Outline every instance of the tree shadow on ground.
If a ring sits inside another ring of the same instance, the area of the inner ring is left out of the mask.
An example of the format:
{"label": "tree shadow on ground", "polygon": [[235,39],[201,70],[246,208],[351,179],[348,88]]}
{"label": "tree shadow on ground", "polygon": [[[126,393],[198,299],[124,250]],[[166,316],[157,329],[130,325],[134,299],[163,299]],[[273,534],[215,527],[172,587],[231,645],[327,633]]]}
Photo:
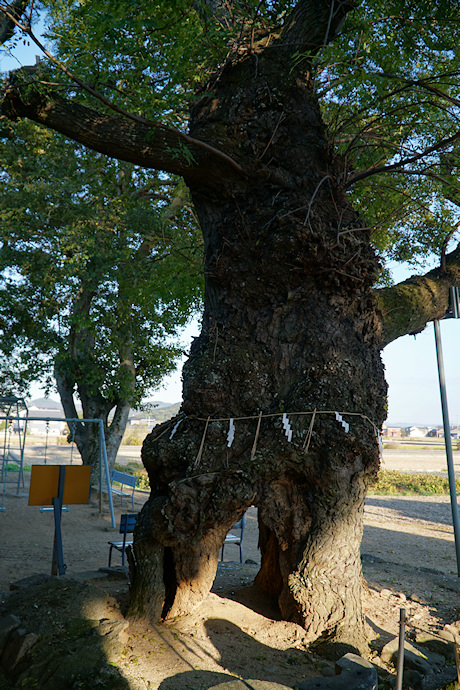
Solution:
{"label": "tree shadow on ground", "polygon": [[[452,516],[450,502],[443,502],[434,500],[427,503],[426,501],[414,499],[410,500],[399,497],[395,498],[381,498],[373,496],[366,498],[366,506],[368,509],[377,508],[382,508],[386,511],[394,511],[394,516],[396,520],[401,519],[409,519],[424,522],[452,525]],[[385,519],[389,518],[388,514]]]}
{"label": "tree shadow on ground", "polygon": [[217,651],[216,655],[222,668],[222,672],[201,671],[197,669],[177,674],[166,679],[159,685],[159,690],[175,690],[182,688],[189,690],[197,690],[212,687],[217,684],[230,681],[236,678],[265,680],[292,687],[306,678],[318,676],[318,672],[315,668],[311,653],[294,648],[276,649],[257,641],[235,624],[227,620],[217,618],[206,620],[205,625],[208,636]]}
{"label": "tree shadow on ground", "polygon": [[[14,615],[19,619],[21,632],[11,634],[11,652],[6,648],[2,657],[2,662],[7,678],[0,680],[0,688],[34,687],[38,690],[47,690],[52,687],[60,689],[95,686],[112,690],[126,690],[131,686],[129,680],[116,668],[114,661],[120,657],[125,643],[123,635],[128,623],[124,621],[107,619],[107,596],[105,589],[69,578],[36,575],[16,583],[17,589],[5,598],[0,609],[0,616]],[[20,655],[20,644],[27,634],[34,641],[30,654]]]}
{"label": "tree shadow on ground", "polygon": [[[456,561],[455,544],[453,539],[440,538],[438,531],[431,534],[416,534],[409,532],[388,530],[384,528],[365,525],[363,534],[366,542],[366,550],[368,555],[375,558],[381,557],[388,563],[397,563],[406,567],[410,570],[414,568],[433,570],[440,574],[450,575],[454,574]],[[382,539],[387,545],[384,549],[377,546]],[[417,554],[418,564],[414,566],[414,553]],[[443,529],[442,534],[446,534]]]}
{"label": "tree shadow on ground", "polygon": [[[237,602],[249,609],[274,621],[280,621],[282,618],[276,599],[270,596],[254,584],[254,580],[261,566],[257,565],[252,565],[233,563],[233,570],[232,577],[229,577],[229,571],[218,568],[212,590],[211,591],[221,598]],[[244,573],[245,577],[244,582],[240,577],[240,573]]]}

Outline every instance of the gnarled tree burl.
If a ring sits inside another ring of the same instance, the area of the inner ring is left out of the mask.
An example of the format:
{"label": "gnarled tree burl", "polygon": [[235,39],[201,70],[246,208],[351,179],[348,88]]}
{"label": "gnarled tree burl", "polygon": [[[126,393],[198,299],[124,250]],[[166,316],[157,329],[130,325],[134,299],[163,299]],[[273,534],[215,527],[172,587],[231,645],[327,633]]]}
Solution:
{"label": "gnarled tree burl", "polygon": [[[360,649],[365,645],[362,622],[360,549],[365,492],[379,465],[377,430],[385,419],[386,386],[379,350],[392,339],[416,330],[447,310],[449,284],[458,283],[458,250],[447,257],[446,268],[393,288],[373,292],[378,265],[368,229],[349,203],[343,187],[349,173],[328,138],[310,76],[311,60],[340,30],[353,3],[344,1],[300,0],[279,29],[259,35],[244,31],[230,58],[211,76],[191,107],[188,135],[152,123],[99,112],[46,90],[29,88],[13,73],[3,92],[1,112],[11,118],[28,117],[106,154],[183,176],[190,190],[205,241],[205,306],[201,336],[194,341],[184,372],[184,397],[179,417],[155,429],[145,442],[142,454],[153,492],[143,509],[135,538],[131,614],[156,620],[188,613],[202,601],[213,583],[220,547],[229,528],[251,504],[259,508],[262,565],[256,583],[277,599],[283,616],[304,626],[311,640],[325,634]],[[282,413],[287,412],[294,433],[290,443],[283,430]],[[231,3],[207,2],[207,12],[223,12]],[[235,418],[235,439],[228,448],[229,418]],[[335,410],[351,425],[348,434],[336,418]]]}

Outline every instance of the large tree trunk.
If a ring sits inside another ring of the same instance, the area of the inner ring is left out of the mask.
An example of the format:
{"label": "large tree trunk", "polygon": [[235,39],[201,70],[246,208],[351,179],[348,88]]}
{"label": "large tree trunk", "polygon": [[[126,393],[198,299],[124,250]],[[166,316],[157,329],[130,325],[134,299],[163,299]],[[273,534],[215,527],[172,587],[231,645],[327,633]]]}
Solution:
{"label": "large tree trunk", "polygon": [[[252,503],[260,509],[262,561],[257,583],[278,598],[282,615],[304,625],[312,639],[326,632],[359,648],[363,646],[360,600],[361,576],[360,561],[363,503],[367,484],[378,468],[377,429],[384,419],[385,387],[379,352],[380,327],[370,290],[377,264],[366,231],[340,191],[340,162],[331,158],[318,106],[308,87],[274,51],[257,60],[250,58],[225,70],[193,109],[191,135],[253,160],[253,172],[241,183],[214,195],[190,185],[205,240],[206,258],[206,293],[202,333],[194,343],[184,371],[184,400],[177,428],[172,438],[173,422],[155,429],[144,444],[143,457],[153,492],[143,510],[134,547],[136,561],[131,613],[156,619],[190,612],[206,595],[212,583],[220,547],[228,529]],[[282,413],[287,412],[294,433],[290,443],[283,432]],[[226,447],[230,418],[235,418],[235,437],[231,447]],[[348,434],[334,414],[337,410],[350,425]],[[316,409],[313,427],[309,435],[312,413]]]}
{"label": "large tree trunk", "polygon": [[[144,445],[143,456],[153,491],[141,514],[135,539],[132,579],[132,613],[154,619],[190,612],[207,594],[214,575],[219,548],[229,527],[253,504],[259,506],[262,566],[256,582],[278,599],[283,616],[303,623],[311,638],[326,632],[359,648],[363,642],[360,608],[360,546],[365,489],[378,467],[377,431],[385,416],[385,387],[379,349],[384,343],[445,313],[448,284],[458,284],[458,252],[452,254],[454,271],[447,262],[423,285],[409,280],[400,291],[381,291],[377,313],[371,289],[377,262],[370,247],[368,234],[340,191],[347,172],[330,148],[308,78],[299,68],[335,37],[354,1],[299,0],[278,31],[265,31],[263,22],[244,22],[238,41],[193,108],[190,135],[131,116],[124,118],[84,106],[31,82],[24,89],[24,70],[12,74],[0,94],[1,113],[12,119],[26,116],[107,155],[183,176],[190,188],[204,235],[206,250],[206,298],[202,333],[193,346],[184,375],[184,402],[179,418],[155,430]],[[288,411],[294,434],[290,442],[283,433],[282,413]],[[230,417],[237,423],[232,447],[226,443]],[[336,411],[351,425],[348,432],[342,427]],[[218,13],[224,5],[216,1],[207,8]],[[407,317],[407,312],[425,312],[421,318]]]}
{"label": "large tree trunk", "polygon": [[[115,405],[108,403],[98,391],[88,392],[87,386],[81,384],[77,387],[82,406],[83,418],[88,419],[102,420],[103,424],[106,449],[109,471],[113,469],[126,426],[131,407],[127,401],[121,400]],[[99,483],[99,465],[101,460],[100,433],[100,425],[96,423],[77,423],[70,430],[71,440],[75,441],[82,460],[82,464],[91,466],[91,480],[94,485]],[[54,372],[57,387],[66,418],[76,419],[79,417],[76,407],[74,397],[75,384],[72,374],[66,375],[61,366],[55,365]],[[109,424],[109,412],[114,411],[112,418]]]}

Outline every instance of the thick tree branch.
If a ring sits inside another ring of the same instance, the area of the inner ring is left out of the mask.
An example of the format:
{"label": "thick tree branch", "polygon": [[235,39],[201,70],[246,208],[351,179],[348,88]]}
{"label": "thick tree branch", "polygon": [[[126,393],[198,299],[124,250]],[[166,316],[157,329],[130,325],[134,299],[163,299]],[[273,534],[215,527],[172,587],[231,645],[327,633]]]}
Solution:
{"label": "thick tree branch", "polygon": [[178,130],[142,121],[138,118],[127,118],[109,115],[65,99],[44,89],[43,84],[19,81],[30,72],[30,67],[11,73],[0,94],[0,114],[12,120],[27,118],[44,125],[94,150],[109,156],[145,167],[164,171],[182,176],[188,181],[205,188],[218,187],[230,180],[242,178],[243,170],[231,157],[207,144],[192,138]]}
{"label": "thick tree branch", "polygon": [[281,38],[283,44],[293,52],[305,52],[312,56],[334,39],[340,31],[348,14],[358,3],[354,0],[300,0],[286,21]]}
{"label": "thick tree branch", "polygon": [[446,257],[446,271],[439,268],[433,270],[422,276],[415,276],[394,286],[377,290],[374,293],[382,316],[383,328],[383,347],[401,336],[421,332],[429,321],[442,317],[446,314],[449,304],[449,286],[460,286],[460,245]]}

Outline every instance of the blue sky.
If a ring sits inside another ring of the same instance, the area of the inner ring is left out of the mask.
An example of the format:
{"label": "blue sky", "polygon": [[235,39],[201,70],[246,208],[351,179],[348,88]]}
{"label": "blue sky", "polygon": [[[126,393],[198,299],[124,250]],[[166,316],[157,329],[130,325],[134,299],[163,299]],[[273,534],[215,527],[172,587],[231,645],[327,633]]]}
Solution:
{"label": "blue sky", "polygon": [[[382,357],[385,367],[388,386],[388,423],[442,424],[442,417],[434,329],[433,323],[429,323],[423,332],[415,336],[407,335],[389,344],[382,352]],[[460,319],[446,319],[441,321],[440,325],[450,422],[457,425],[460,421]],[[404,265],[392,264],[391,269],[395,283],[406,279],[417,272]],[[438,261],[419,272],[423,273],[439,264]]]}
{"label": "blue sky", "polygon": [[[387,346],[382,354],[389,386],[388,401],[388,423],[441,424],[442,420],[433,324],[430,323],[424,331],[416,337],[408,336],[401,338]],[[460,320],[449,319],[441,322],[441,329],[450,417],[451,424],[460,423]],[[179,371],[166,379],[164,386],[153,394],[153,398],[169,402],[181,401],[182,389]],[[14,53],[23,64],[34,64],[36,55],[40,52],[34,45],[26,46],[20,44]],[[198,334],[199,326],[195,321],[183,334],[184,349],[187,351],[192,339]],[[0,52],[0,70],[17,69],[20,65],[18,61]],[[401,281],[412,273],[403,267],[394,269],[395,280]],[[40,389],[34,389],[34,394],[41,395]]]}
{"label": "blue sky", "polygon": [[[388,402],[388,423],[441,424],[442,418],[433,323],[430,323],[424,331],[415,337],[405,336],[387,346],[381,355],[386,369],[386,378],[389,385]],[[451,424],[459,424],[460,417],[460,320],[449,319],[441,322],[441,335],[449,410]]]}

